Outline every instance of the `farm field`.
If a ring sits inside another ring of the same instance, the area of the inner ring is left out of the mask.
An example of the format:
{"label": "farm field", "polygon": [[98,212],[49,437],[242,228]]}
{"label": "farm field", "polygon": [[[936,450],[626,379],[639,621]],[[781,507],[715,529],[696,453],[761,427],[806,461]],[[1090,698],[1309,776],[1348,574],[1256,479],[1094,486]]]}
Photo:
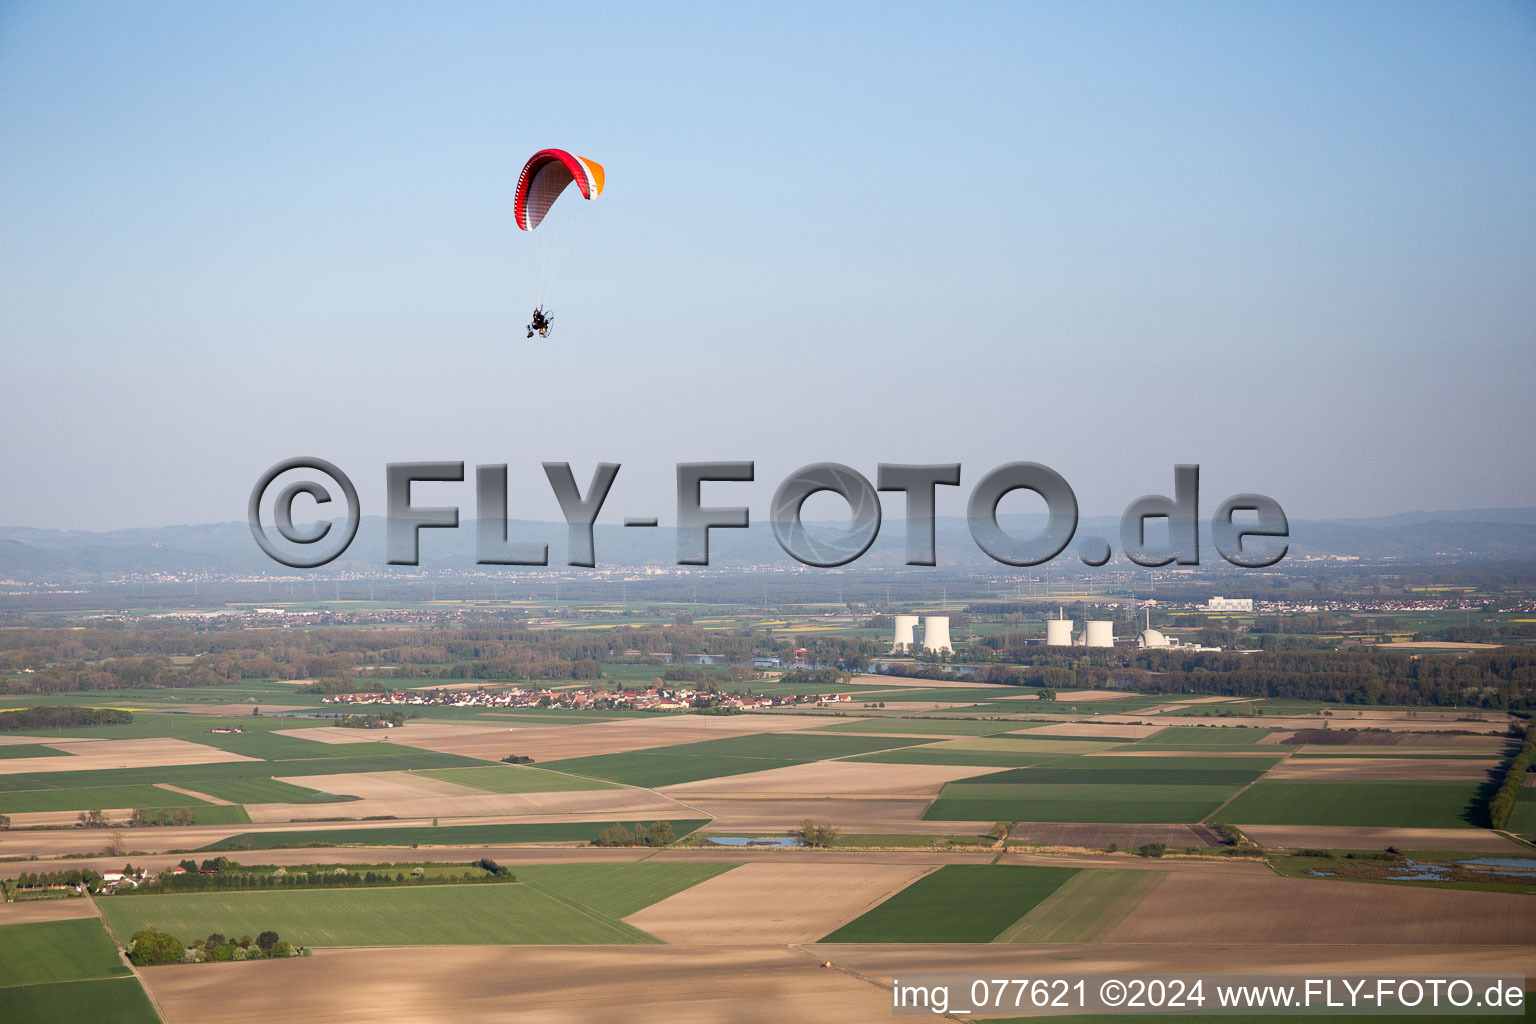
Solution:
{"label": "farm field", "polygon": [[846,759],[851,762],[869,762],[891,764],[934,765],[955,765],[1002,768],[1032,765],[1056,756],[1049,753],[1029,753],[1004,750],[981,750],[965,748],[925,745],[859,755]]}
{"label": "farm field", "polygon": [[17,743],[15,744],[0,744],[0,759],[16,759],[46,757],[68,757],[67,752],[43,745],[31,743]]}
{"label": "farm field", "polygon": [[161,1024],[159,1015],[135,977],[36,984],[0,988],[0,1020],[21,1024],[33,1022],[89,1022],[93,1024]]}
{"label": "farm field", "polygon": [[1194,933],[1207,943],[1348,944],[1380,942],[1386,937],[1398,944],[1500,946],[1530,946],[1536,943],[1536,916],[1530,913],[1531,898],[1506,894],[1346,881],[1288,878],[1265,874],[1223,872],[1170,874],[1104,937],[1106,942],[1154,943],[1179,941]]}
{"label": "farm field", "polygon": [[753,945],[810,942],[854,918],[930,870],[929,866],[903,864],[777,863],[749,863],[625,917],[627,922],[670,943],[709,945]]}
{"label": "farm field", "polygon": [[1213,728],[1186,726],[1169,726],[1139,742],[1137,746],[1142,749],[1170,748],[1175,749],[1206,748],[1245,748],[1255,746],[1273,735],[1272,730],[1266,728],[1234,727]]}
{"label": "farm field", "polygon": [[530,944],[599,945],[657,942],[645,933],[531,885],[513,882],[388,889],[241,892],[129,896],[102,899],[102,916],[119,942],[144,927],[156,927],[186,941],[218,931],[230,934],[255,934],[270,928],[299,946],[525,945]]}
{"label": "farm field", "polygon": [[1027,727],[1025,723],[1014,721],[991,721],[956,718],[894,718],[881,717],[829,726],[817,732],[930,735],[939,736],[983,736],[1014,731]]}
{"label": "farm field", "polygon": [[1266,779],[1257,782],[1222,809],[1223,818],[1236,824],[1275,825],[1318,825],[1421,828],[1475,827],[1480,824],[1479,782],[1358,782],[1270,781]]}
{"label": "farm field", "polygon": [[985,943],[993,940],[1077,873],[1077,868],[991,865],[946,865],[912,884],[865,914],[821,939],[827,943]]}
{"label": "farm field", "polygon": [[615,788],[605,782],[532,767],[508,765],[450,769],[435,769],[413,773],[421,776],[492,793],[516,793],[574,791]]}
{"label": "farm field", "polygon": [[[399,846],[429,845],[444,846],[487,846],[555,842],[588,842],[610,824],[621,823],[632,829],[639,821],[620,821],[425,826],[396,826],[241,833],[202,847],[198,852],[212,852],[326,845]],[[704,819],[684,820],[670,819],[678,836],[685,836],[708,822]],[[665,820],[652,818],[643,823]]]}
{"label": "farm field", "polygon": [[135,807],[170,808],[205,803],[183,793],[174,792],[147,784],[137,785],[0,791],[0,813],[13,814],[34,812],[79,810],[95,808],[130,808]]}
{"label": "farm field", "polygon": [[515,872],[520,882],[548,890],[608,917],[624,918],[724,874],[744,868],[738,864],[703,862],[658,862],[591,864],[568,863],[519,865]]}
{"label": "farm field", "polygon": [[1100,941],[1167,877],[1167,873],[1150,870],[1095,869],[1080,871],[998,936],[995,941],[1026,943],[1079,943]]}
{"label": "farm field", "polygon": [[120,960],[117,948],[97,917],[24,924],[0,924],[0,989],[12,986],[123,976],[131,972]]}
{"label": "farm field", "polygon": [[553,762],[543,767],[579,775],[587,775],[627,784],[651,788],[745,773],[921,743],[921,739],[906,737],[831,735],[785,734],[756,735],[655,749]]}
{"label": "farm field", "polygon": [[[1178,823],[1199,821],[1220,807],[1251,775],[1221,771],[1206,772],[1169,769],[1144,773],[1107,766],[1097,769],[1075,767],[1090,761],[1112,761],[1108,758],[1081,758],[1052,762],[1049,766],[1021,768],[946,785],[924,815],[925,820],[1008,820],[1034,822]],[[1157,782],[1159,774],[1181,781]],[[1190,778],[1210,781],[1182,781]]]}

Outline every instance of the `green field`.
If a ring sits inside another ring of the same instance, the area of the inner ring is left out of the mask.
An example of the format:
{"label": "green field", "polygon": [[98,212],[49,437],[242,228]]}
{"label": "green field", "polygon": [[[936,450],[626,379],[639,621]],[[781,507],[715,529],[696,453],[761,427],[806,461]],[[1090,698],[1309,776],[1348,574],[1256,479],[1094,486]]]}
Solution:
{"label": "green field", "polygon": [[1528,786],[1522,789],[1520,796],[1506,826],[1508,831],[1529,836],[1536,833],[1536,790]]}
{"label": "green field", "polygon": [[244,807],[237,804],[229,805],[205,805],[188,808],[193,814],[194,825],[241,825],[250,823],[250,819]]}
{"label": "green field", "polygon": [[101,913],[120,942],[141,928],[155,927],[188,941],[215,932],[236,935],[272,930],[299,946],[525,945],[603,945],[653,943],[658,940],[615,919],[575,905],[531,884],[475,884],[345,890],[277,891],[151,895],[101,899]]}
{"label": "green field", "polygon": [[518,865],[515,872],[519,881],[548,891],[612,918],[622,918],[740,865],[725,863],[667,862],[653,861],[635,863]]}
{"label": "green field", "polygon": [[97,918],[0,926],[0,988],[125,975],[131,972],[120,960],[117,948]]}
{"label": "green field", "polygon": [[1488,784],[1473,782],[1420,781],[1404,782],[1349,782],[1259,781],[1222,809],[1222,819],[1237,824],[1279,824],[1381,827],[1476,827],[1481,821],[1480,791]]}
{"label": "green field", "polygon": [[[1228,727],[1170,726],[1138,742],[1136,747],[1144,749],[1238,748],[1245,749],[1254,747],[1273,732],[1268,728]],[[1289,748],[1277,746],[1276,753],[1283,753]]]}
{"label": "green field", "polygon": [[1027,723],[1015,721],[989,721],[966,719],[914,718],[882,717],[862,721],[841,723],[813,730],[818,733],[875,733],[952,736],[984,736],[1027,728]]}
{"label": "green field", "polygon": [[1165,878],[1168,873],[1148,870],[1093,869],[1080,871],[1001,934],[995,941],[1029,943],[1098,943]]}
{"label": "green field", "polygon": [[[196,852],[204,852],[340,845],[407,847],[421,845],[452,846],[494,846],[541,842],[589,842],[614,822],[598,821],[425,827],[344,828],[306,831],[258,832],[238,834],[201,848]],[[676,836],[680,838],[706,824],[708,819],[672,820]],[[639,823],[649,824],[660,819],[648,819],[644,822],[630,820],[622,823],[632,830]]]}
{"label": "green field", "polygon": [[55,1024],[60,1021],[74,1024],[160,1024],[160,1019],[136,978],[125,978],[79,981],[0,988],[0,1020],[12,1024]]}
{"label": "green field", "polygon": [[966,781],[978,784],[1025,784],[1032,785],[1077,784],[1125,786],[1167,785],[1206,785],[1238,788],[1256,780],[1280,759],[1248,758],[1225,758],[1119,757],[1106,755],[1094,757],[1062,757],[1036,765],[982,776]]}
{"label": "green field", "polygon": [[58,756],[71,756],[62,751],[38,744],[13,744],[9,745],[0,745],[0,759],[13,759]]}
{"label": "green field", "polygon": [[973,750],[932,746],[919,746],[855,756],[845,760],[851,761],[896,764],[955,765],[1003,768],[1033,765],[1057,756],[1049,753],[1025,753],[1002,750]]}
{"label": "green field", "polygon": [[572,791],[617,788],[608,783],[526,766],[503,765],[465,768],[431,770],[413,773],[420,775],[489,792],[505,794],[519,793]]}
{"label": "green field", "polygon": [[778,734],[746,736],[623,753],[601,755],[553,762],[543,767],[649,788],[753,772],[921,743],[918,738],[815,734]]}
{"label": "green field", "polygon": [[[129,785],[125,786],[103,786],[60,789],[47,789],[0,792],[0,813],[18,813],[140,807],[171,808],[205,803],[183,793],[174,792],[149,785]],[[99,773],[73,773],[78,781],[85,781],[82,775],[95,775]]]}
{"label": "green field", "polygon": [[993,940],[1079,872],[1077,868],[979,865],[947,865],[920,879],[865,914],[820,940],[829,943],[985,943]]}
{"label": "green field", "polygon": [[[314,791],[276,781],[273,777],[412,770],[485,767],[485,761],[398,745],[370,744],[336,744],[332,748],[382,748],[382,752],[292,760],[113,769],[89,772],[34,772],[23,775],[0,775],[0,802],[10,791],[79,790],[86,781],[93,788],[149,787],[161,782],[236,802],[310,802]],[[142,806],[167,806],[164,802],[151,804],[144,800],[121,803],[74,803],[71,808]],[[189,798],[160,790],[161,794],[177,803],[186,803]]]}
{"label": "green field", "polygon": [[219,799],[228,800],[238,804],[253,803],[312,803],[343,802],[353,798],[330,794],[270,778],[209,780],[194,790]]}
{"label": "green field", "polygon": [[1215,811],[1232,794],[1232,787],[1196,785],[1145,785],[1129,786],[1086,784],[1034,785],[981,785],[965,782],[947,784],[923,815],[924,820],[1153,823],[1194,823]]}

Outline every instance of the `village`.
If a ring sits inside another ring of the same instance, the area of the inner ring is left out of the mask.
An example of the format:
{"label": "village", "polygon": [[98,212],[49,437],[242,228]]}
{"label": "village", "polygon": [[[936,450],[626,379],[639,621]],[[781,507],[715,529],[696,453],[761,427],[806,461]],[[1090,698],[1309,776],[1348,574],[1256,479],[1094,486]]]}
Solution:
{"label": "village", "polygon": [[642,689],[600,690],[588,688],[555,690],[551,689],[489,688],[482,686],[472,690],[425,690],[335,694],[321,699],[324,704],[352,706],[425,706],[506,709],[552,708],[570,710],[621,710],[666,712],[709,711],[718,713],[743,712],[806,705],[819,706],[852,703],[852,697],[846,693],[765,695],[727,694],[684,687],[677,688],[653,687]]}

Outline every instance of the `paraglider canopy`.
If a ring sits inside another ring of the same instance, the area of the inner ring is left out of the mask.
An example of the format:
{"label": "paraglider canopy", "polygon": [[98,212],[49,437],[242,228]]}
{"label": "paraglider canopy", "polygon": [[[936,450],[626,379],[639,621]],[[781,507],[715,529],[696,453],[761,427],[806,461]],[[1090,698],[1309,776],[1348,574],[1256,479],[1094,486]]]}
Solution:
{"label": "paraglider canopy", "polygon": [[515,218],[520,229],[530,231],[539,226],[555,202],[571,183],[575,183],[584,199],[594,199],[603,192],[605,174],[602,165],[559,149],[545,149],[534,154],[525,165],[518,182],[514,205]]}

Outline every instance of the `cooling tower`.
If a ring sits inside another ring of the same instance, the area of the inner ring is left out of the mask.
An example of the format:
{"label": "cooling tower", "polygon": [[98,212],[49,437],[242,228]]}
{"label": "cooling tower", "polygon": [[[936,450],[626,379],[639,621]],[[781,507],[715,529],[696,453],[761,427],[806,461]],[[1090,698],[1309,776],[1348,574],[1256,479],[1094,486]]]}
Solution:
{"label": "cooling tower", "polygon": [[1113,628],[1113,622],[1109,620],[1090,620],[1086,622],[1085,647],[1114,647]]}
{"label": "cooling tower", "polygon": [[1047,620],[1046,642],[1048,646],[1072,646],[1072,620],[1065,620],[1060,610],[1058,620]]}
{"label": "cooling tower", "polygon": [[918,615],[895,615],[894,619],[895,631],[892,652],[900,652],[912,649],[916,644],[916,632],[919,619]]}
{"label": "cooling tower", "polygon": [[928,652],[953,651],[949,634],[949,616],[927,616],[924,621],[923,649]]}

